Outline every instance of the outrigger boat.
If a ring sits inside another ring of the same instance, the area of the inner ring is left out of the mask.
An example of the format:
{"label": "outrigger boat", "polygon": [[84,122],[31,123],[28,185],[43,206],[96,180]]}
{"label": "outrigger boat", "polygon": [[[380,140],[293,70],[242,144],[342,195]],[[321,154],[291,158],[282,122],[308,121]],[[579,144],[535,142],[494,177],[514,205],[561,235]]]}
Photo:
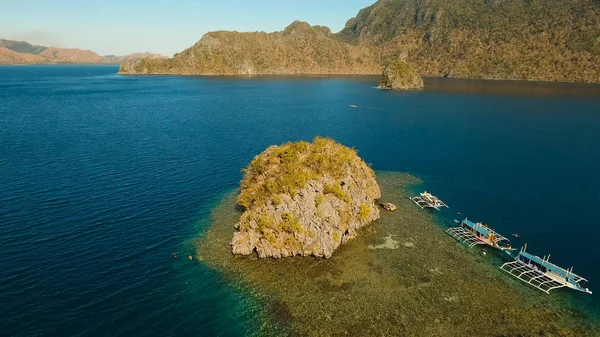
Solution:
{"label": "outrigger boat", "polygon": [[513,261],[503,264],[500,268],[514,277],[532,286],[549,294],[551,290],[564,287],[590,294],[593,293],[588,288],[584,288],[580,283],[589,281],[573,272],[573,268],[568,269],[564,269],[549,262],[550,254],[541,258],[526,252],[527,245],[524,245],[515,257]]}
{"label": "outrigger boat", "polygon": [[438,211],[443,207],[449,208],[445,203],[436,197],[429,193],[425,191],[426,192],[420,193],[420,196],[417,196],[410,198],[416,204],[423,209],[426,208],[432,208],[438,210]]}
{"label": "outrigger boat", "polygon": [[468,245],[470,249],[476,245],[482,245],[484,244],[503,251],[509,252],[515,250],[510,244],[510,240],[495,231],[486,225],[480,222],[475,223],[465,218],[463,221],[453,220],[457,223],[461,223],[459,227],[452,227],[445,231],[457,240]]}

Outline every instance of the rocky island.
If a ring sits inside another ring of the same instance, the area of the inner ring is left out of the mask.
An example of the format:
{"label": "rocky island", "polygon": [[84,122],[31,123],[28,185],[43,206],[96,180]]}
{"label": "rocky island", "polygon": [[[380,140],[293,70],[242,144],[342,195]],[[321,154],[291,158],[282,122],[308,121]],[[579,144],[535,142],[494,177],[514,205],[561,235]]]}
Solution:
{"label": "rocky island", "polygon": [[402,60],[398,60],[391,63],[385,67],[380,81],[378,87],[382,89],[409,90],[422,89],[424,86],[423,80],[419,74],[408,64]]}
{"label": "rocky island", "polygon": [[271,257],[276,258],[308,255],[329,258],[340,245],[356,236],[356,230],[379,218],[380,214],[375,202],[381,195],[373,170],[358,156],[356,151],[327,138],[316,137],[312,143],[302,141],[276,146],[272,146],[256,157],[244,171],[245,175],[242,181],[237,203],[245,209],[235,227],[236,231],[231,243],[234,254],[249,255],[255,252],[261,258]]}
{"label": "rocky island", "polygon": [[541,0],[537,1],[465,0],[380,0],[360,11],[356,17],[349,19],[341,32],[333,33],[329,28],[296,21],[282,31],[273,33],[220,31],[206,33],[199,42],[168,60],[130,60],[121,64],[120,73],[125,74],[232,75],[329,74],[379,74],[387,63],[400,57],[410,63],[421,76],[439,77],[575,82],[600,82],[600,6],[598,0]]}

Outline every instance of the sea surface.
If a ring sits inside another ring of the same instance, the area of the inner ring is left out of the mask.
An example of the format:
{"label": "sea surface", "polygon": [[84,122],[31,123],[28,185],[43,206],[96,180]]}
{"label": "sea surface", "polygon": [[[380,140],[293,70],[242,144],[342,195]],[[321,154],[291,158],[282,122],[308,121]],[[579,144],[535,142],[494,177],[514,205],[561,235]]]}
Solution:
{"label": "sea surface", "polygon": [[562,290],[551,296],[559,296],[600,322],[600,85],[426,79],[424,92],[391,92],[374,89],[377,77],[196,77],[120,76],[115,66],[1,66],[0,75],[0,336],[240,336],[255,332],[260,303],[202,263],[187,257],[195,254],[193,240],[210,225],[210,212],[223,196],[238,185],[243,167],[269,145],[326,135],[354,148],[376,170],[408,172],[423,179],[422,187],[441,197],[451,208],[440,216],[440,226],[448,225],[457,216],[483,221],[507,236],[519,232],[520,238],[511,237],[515,245],[528,243],[528,251],[541,256],[550,253],[552,261],[588,278],[592,296]]}

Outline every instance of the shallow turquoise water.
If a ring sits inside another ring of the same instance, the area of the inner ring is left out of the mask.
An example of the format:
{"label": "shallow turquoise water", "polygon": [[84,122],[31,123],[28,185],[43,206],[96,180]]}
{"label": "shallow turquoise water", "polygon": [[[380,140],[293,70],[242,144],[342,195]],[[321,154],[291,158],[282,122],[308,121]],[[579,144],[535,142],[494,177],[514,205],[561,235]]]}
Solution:
{"label": "shallow turquoise water", "polygon": [[[116,75],[116,66],[33,66],[29,67],[0,67],[0,245],[4,251],[0,256],[0,336],[209,335],[235,336],[252,332],[256,323],[256,303],[203,265],[185,259],[193,250],[191,240],[209,225],[208,213],[223,194],[235,187],[241,176],[240,169],[268,145],[323,135],[357,148],[363,158],[377,170],[407,171],[423,178],[425,187],[444,199],[452,208],[441,217],[449,222],[459,211],[475,220],[485,221],[504,234],[519,232],[534,254],[552,253],[554,262],[571,267],[590,280],[590,288],[600,293],[600,249],[596,243],[600,233],[600,179],[596,176],[600,170],[600,86],[446,80],[427,80],[424,92],[393,93],[373,89],[374,78],[349,77],[339,78],[131,77]],[[597,295],[586,296],[563,291],[555,295],[582,306],[593,315],[598,315],[600,304]]]}

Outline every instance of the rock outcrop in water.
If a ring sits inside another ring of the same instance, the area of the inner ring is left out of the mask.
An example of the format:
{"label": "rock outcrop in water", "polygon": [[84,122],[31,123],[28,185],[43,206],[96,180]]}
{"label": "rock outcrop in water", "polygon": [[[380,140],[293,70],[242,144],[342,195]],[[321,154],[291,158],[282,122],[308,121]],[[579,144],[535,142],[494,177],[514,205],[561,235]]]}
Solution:
{"label": "rock outcrop in water", "polygon": [[381,203],[380,206],[384,209],[388,211],[395,211],[397,210],[397,206],[392,203],[387,202],[385,203]]}
{"label": "rock outcrop in water", "polygon": [[423,80],[419,74],[408,64],[402,60],[398,60],[391,63],[385,67],[378,87],[384,89],[409,90],[422,89],[424,86]]}
{"label": "rock outcrop in water", "polygon": [[371,168],[357,155],[356,151],[337,143],[331,139],[316,137],[312,143],[305,142],[289,143],[279,146],[272,146],[256,157],[245,170],[245,175],[242,181],[238,203],[246,209],[235,226],[236,230],[231,243],[234,254],[249,255],[255,251],[260,258],[272,257],[276,258],[311,255],[328,258],[343,243],[354,237],[357,229],[379,218],[379,211],[375,203],[381,193]]}

